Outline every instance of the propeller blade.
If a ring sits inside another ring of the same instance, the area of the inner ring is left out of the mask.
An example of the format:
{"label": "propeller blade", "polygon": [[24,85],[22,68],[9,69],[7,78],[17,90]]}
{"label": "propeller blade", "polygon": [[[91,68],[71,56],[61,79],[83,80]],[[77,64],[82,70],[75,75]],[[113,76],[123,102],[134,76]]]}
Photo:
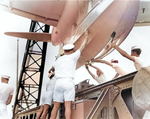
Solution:
{"label": "propeller blade", "polygon": [[47,42],[51,42],[51,34],[47,33],[43,33],[29,32],[6,32],[3,34],[10,36],[16,37],[23,38],[31,40],[40,41]]}

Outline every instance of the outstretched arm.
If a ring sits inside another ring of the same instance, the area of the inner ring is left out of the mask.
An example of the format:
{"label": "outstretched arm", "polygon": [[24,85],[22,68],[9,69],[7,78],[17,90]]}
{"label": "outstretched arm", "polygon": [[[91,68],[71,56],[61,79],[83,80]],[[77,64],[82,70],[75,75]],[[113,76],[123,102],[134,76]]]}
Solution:
{"label": "outstretched arm", "polygon": [[104,60],[99,59],[95,59],[91,61],[96,62],[97,62],[106,64],[112,67],[114,66],[109,62]]}
{"label": "outstretched arm", "polygon": [[101,74],[104,74],[104,72],[97,67],[92,65],[93,64],[89,64],[89,65],[99,71],[100,71]]}
{"label": "outstretched arm", "polygon": [[118,51],[122,56],[127,58],[132,61],[135,62],[135,58],[134,57],[130,55],[126,52],[120,48],[114,43],[112,43],[112,47]]}
{"label": "outstretched arm", "polygon": [[86,68],[89,74],[95,79],[95,75],[90,71],[88,65],[85,65]]}
{"label": "outstretched arm", "polygon": [[85,33],[85,39],[81,45],[79,49],[81,50],[79,51],[82,51],[86,45],[88,41],[88,30],[86,30]]}

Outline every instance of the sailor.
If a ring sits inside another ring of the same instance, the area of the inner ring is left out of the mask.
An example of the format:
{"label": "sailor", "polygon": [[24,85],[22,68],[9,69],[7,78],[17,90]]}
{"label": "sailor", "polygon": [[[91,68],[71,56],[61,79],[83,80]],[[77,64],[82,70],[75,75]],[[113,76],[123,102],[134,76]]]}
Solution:
{"label": "sailor", "polygon": [[[42,97],[42,106],[41,104],[40,109],[37,113],[36,119],[41,119],[45,119],[48,113],[50,106],[52,106],[53,95],[55,82],[56,82],[55,75],[55,71],[54,73],[55,70],[53,66],[49,71],[49,75],[48,76],[50,80],[47,82],[46,87],[46,93],[44,93],[44,95]],[[40,117],[41,115],[41,118]]]}
{"label": "sailor", "polygon": [[64,102],[65,110],[65,118],[67,119],[71,119],[71,105],[73,100],[74,102],[75,96],[75,86],[73,81],[75,73],[76,67],[77,62],[79,57],[80,57],[81,52],[84,48],[87,43],[88,39],[88,32],[86,29],[85,35],[85,39],[81,45],[79,49],[74,52],[74,45],[72,44],[68,44],[64,46],[63,47],[64,51],[64,55],[60,57],[56,60],[54,65],[55,71],[56,81],[54,89],[54,96],[53,98],[54,102],[54,106],[51,114],[51,118],[49,119],[56,119],[58,108],[59,110],[60,104]]}
{"label": "sailor", "polygon": [[92,65],[90,62],[89,65],[90,66],[92,67],[97,70],[96,71],[97,76],[92,73],[89,69],[88,64],[85,64],[85,66],[90,75],[100,84],[105,82],[108,81],[105,76],[103,71],[97,67]]}
{"label": "sailor", "polygon": [[112,69],[113,67],[116,72],[116,75],[113,77],[116,78],[119,76],[123,76],[129,73],[129,72],[126,71],[123,67],[119,65],[119,61],[116,59],[112,59],[111,61],[112,67]]}
{"label": "sailor", "polygon": [[121,55],[134,62],[134,65],[137,71],[138,70],[142,68],[140,67],[146,67],[145,61],[144,63],[140,57],[141,51],[142,51],[140,47],[138,46],[133,46],[131,49],[131,55],[130,55],[126,52],[120,48],[114,43],[112,43],[112,47],[118,51]]}
{"label": "sailor", "polygon": [[14,88],[8,85],[8,84],[10,76],[4,75],[1,76],[0,91],[0,119],[9,119],[8,113],[7,110],[7,104],[8,106],[11,102],[13,94],[14,89],[12,89]]}
{"label": "sailor", "polygon": [[105,61],[106,60],[96,59],[92,59],[92,62],[97,62],[106,64],[112,67],[116,72],[116,74],[113,78],[113,79],[118,77],[119,76],[123,76],[129,73],[130,72],[128,72],[118,64],[118,60],[116,59],[112,59],[111,62]]}

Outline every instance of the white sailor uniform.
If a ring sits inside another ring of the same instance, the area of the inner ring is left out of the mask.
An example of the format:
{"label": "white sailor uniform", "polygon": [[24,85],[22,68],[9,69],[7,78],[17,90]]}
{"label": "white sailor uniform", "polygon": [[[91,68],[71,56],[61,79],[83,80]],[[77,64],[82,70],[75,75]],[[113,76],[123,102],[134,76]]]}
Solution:
{"label": "white sailor uniform", "polygon": [[123,76],[129,73],[130,72],[127,72],[124,68],[120,67],[121,66],[117,63],[112,63],[113,67],[117,73],[121,76]]}
{"label": "white sailor uniform", "polygon": [[134,65],[136,69],[137,70],[139,70],[143,67],[149,66],[148,65],[147,66],[145,62],[143,62],[143,60],[139,57],[135,57],[134,55],[135,60]]}
{"label": "white sailor uniform", "polygon": [[13,94],[14,89],[12,87],[5,83],[0,83],[0,119],[9,119],[7,109],[6,103],[8,99],[8,98],[11,94],[12,96]]}
{"label": "white sailor uniform", "polygon": [[56,60],[54,65],[55,71],[56,81],[54,91],[54,98],[53,96],[54,101],[59,102],[70,101],[74,101],[75,95],[75,86],[73,81],[75,73],[76,68],[76,64],[78,59],[79,58],[81,53],[80,50],[77,50],[77,51],[73,53],[68,55],[64,55],[60,57]]}
{"label": "white sailor uniform", "polygon": [[47,82],[46,87],[46,91],[42,97],[42,104],[44,105],[45,104],[52,105],[53,96],[54,88],[54,87],[56,80],[55,75],[52,79]]}

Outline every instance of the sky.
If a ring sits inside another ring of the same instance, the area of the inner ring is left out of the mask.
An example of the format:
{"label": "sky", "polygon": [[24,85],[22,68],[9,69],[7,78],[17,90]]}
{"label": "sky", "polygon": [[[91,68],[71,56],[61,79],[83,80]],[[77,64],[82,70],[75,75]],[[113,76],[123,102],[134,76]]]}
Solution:
{"label": "sky", "polygon": [[[9,82],[9,84],[15,88],[16,87],[17,63],[17,38],[4,35],[4,32],[10,31],[23,32],[28,32],[30,27],[31,20],[3,11],[0,10],[1,19],[0,20],[0,71],[0,75],[6,74],[11,76],[11,78]],[[146,63],[150,65],[150,45],[149,47],[150,41],[150,26],[146,26],[142,27],[134,27],[128,36],[125,40],[119,47],[126,51],[126,52],[130,54],[131,47],[135,45],[137,45],[141,47],[142,48],[142,52],[141,56],[144,60]],[[48,43],[48,46],[46,60],[45,70],[44,74],[42,91],[44,92],[45,90],[45,85],[48,80],[47,75],[48,75],[47,71],[51,68],[52,65],[58,52],[58,46],[54,46],[53,47],[51,43]],[[104,60],[109,61],[112,59],[118,59],[120,64],[129,72],[131,72],[135,71],[135,69],[132,61],[130,61],[127,59],[123,57],[115,50],[111,53],[111,54],[105,57]],[[90,79],[90,84],[94,84],[97,85],[97,83],[90,75],[85,68],[85,66],[83,66],[77,70],[75,74],[75,78],[74,80],[75,84],[77,84],[82,81],[86,79]],[[97,66],[103,71],[105,75],[108,80],[112,80],[113,76],[115,75],[115,71],[111,67],[104,64],[97,63],[93,63],[93,65]],[[21,39],[20,37],[19,42],[19,63],[18,61],[19,67],[18,66],[19,73],[21,67],[24,53],[26,44],[26,39]],[[94,69],[90,68],[91,71],[95,74],[97,73]],[[15,96],[14,97],[13,95],[13,100],[11,104],[13,104]],[[15,91],[14,94],[15,95]]]}

